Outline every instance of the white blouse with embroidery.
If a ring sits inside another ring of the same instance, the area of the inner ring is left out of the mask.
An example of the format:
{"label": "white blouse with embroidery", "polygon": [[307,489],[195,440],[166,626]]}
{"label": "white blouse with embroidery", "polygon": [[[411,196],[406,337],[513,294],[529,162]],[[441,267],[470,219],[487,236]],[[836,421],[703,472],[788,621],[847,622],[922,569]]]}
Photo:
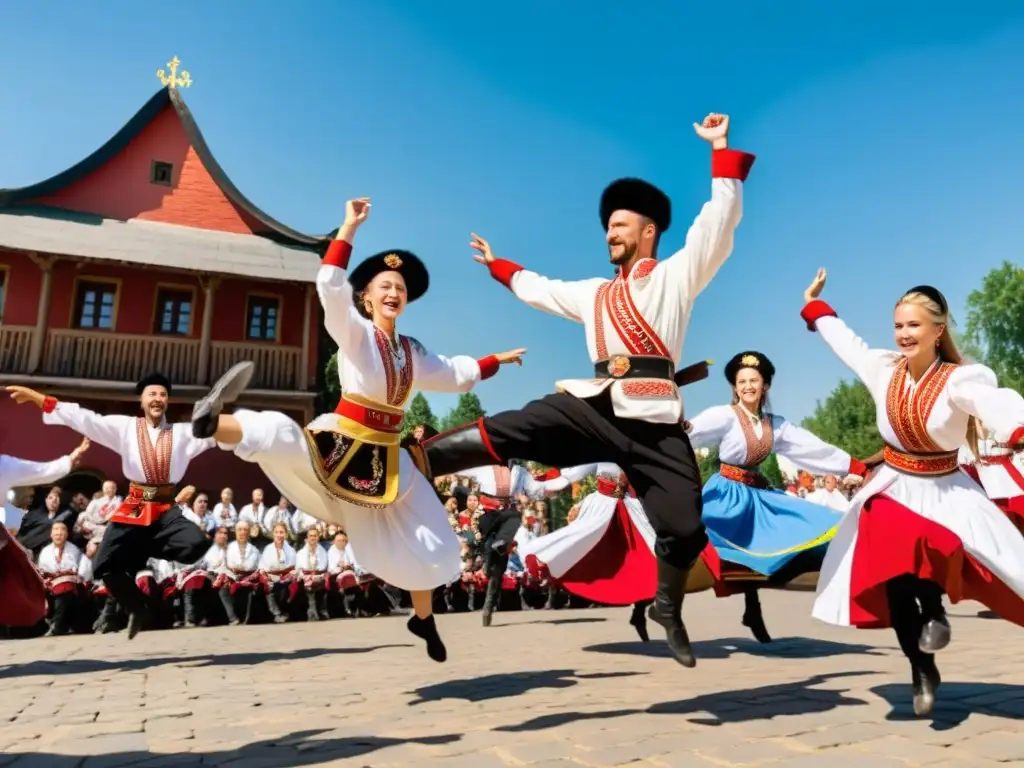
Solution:
{"label": "white blouse with embroidery", "polygon": [[775,414],[767,414],[761,419],[757,419],[739,405],[724,405],[709,407],[690,420],[689,438],[694,449],[717,447],[720,461],[725,464],[754,470],[773,452],[785,457],[798,467],[815,474],[833,474],[844,476],[851,472],[851,458],[848,453],[821,440],[808,431]]}

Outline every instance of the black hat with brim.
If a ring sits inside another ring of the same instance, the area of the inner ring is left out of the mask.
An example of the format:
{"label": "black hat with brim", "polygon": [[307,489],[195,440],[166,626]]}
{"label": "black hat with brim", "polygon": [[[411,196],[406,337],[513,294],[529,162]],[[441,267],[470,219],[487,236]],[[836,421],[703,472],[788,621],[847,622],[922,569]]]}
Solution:
{"label": "black hat with brim", "polygon": [[738,375],[742,369],[748,368],[756,370],[762,375],[765,385],[770,385],[775,373],[775,368],[771,361],[763,354],[755,351],[746,351],[735,355],[726,365],[724,371],[726,379],[734,386]]}
{"label": "black hat with brim", "polygon": [[162,386],[167,392],[169,397],[172,391],[171,381],[165,376],[158,372],[153,372],[144,377],[137,382],[135,389],[136,394],[141,396],[147,387],[154,386]]}
{"label": "black hat with brim", "polygon": [[423,262],[414,254],[405,250],[387,250],[367,258],[350,272],[348,278],[354,292],[359,293],[365,290],[369,283],[380,273],[391,271],[401,274],[406,285],[408,303],[414,301],[425,294],[429,286],[429,274]]}
{"label": "black hat with brim", "polygon": [[628,210],[651,219],[660,233],[667,232],[671,223],[671,202],[667,195],[652,184],[637,178],[622,178],[611,183],[603,192],[600,203],[600,216],[603,227],[607,230],[609,221],[613,213],[618,210]]}

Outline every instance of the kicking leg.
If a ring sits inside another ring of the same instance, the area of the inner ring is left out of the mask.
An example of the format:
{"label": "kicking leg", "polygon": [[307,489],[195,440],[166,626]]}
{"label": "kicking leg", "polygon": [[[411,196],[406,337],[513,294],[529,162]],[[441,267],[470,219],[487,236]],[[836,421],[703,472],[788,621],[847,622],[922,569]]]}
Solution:
{"label": "kicking leg", "polygon": [[436,477],[476,467],[507,463],[510,459],[533,460],[555,466],[571,466],[595,461],[614,460],[614,443],[621,449],[627,448],[627,440],[614,429],[592,404],[566,394],[553,394],[529,403],[521,410],[503,412],[454,429],[431,438],[424,443],[430,472]]}
{"label": "kicking leg", "polygon": [[255,366],[252,362],[246,361],[234,365],[217,381],[206,395],[195,403],[192,415],[193,434],[199,438],[216,438],[218,442],[234,445],[242,441],[242,428],[235,417],[221,415],[224,406],[233,402],[244,392],[253,375]]}
{"label": "kicking leg", "polygon": [[655,599],[648,612],[648,618],[665,628],[667,641],[675,661],[686,667],[694,667],[696,662],[682,616],[682,607],[688,574],[708,541],[701,517],[702,506],[700,477],[696,459],[688,440],[680,425],[661,425],[638,422],[627,423],[623,419],[619,423],[632,439],[624,468],[652,525],[656,535],[654,551],[657,559],[658,583]]}

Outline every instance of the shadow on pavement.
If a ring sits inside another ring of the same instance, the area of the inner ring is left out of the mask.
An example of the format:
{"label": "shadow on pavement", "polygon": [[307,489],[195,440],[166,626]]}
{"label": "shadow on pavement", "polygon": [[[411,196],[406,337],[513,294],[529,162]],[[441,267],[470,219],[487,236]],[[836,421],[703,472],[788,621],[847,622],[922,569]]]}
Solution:
{"label": "shadow on pavement", "polygon": [[201,751],[171,754],[155,752],[145,749],[102,754],[91,752],[80,755],[44,753],[7,753],[2,757],[16,765],[37,765],[41,768],[77,768],[87,761],[88,765],[144,765],[192,766],[228,763],[233,766],[252,765],[262,768],[286,768],[361,757],[388,747],[407,744],[432,745],[444,745],[461,740],[462,734],[403,739],[367,736],[361,737],[317,738],[332,731],[312,730],[289,734],[253,743],[236,749]]}
{"label": "shadow on pavement", "polygon": [[102,659],[38,660],[24,664],[0,667],[0,679],[44,675],[66,675],[102,672],[139,671],[166,665],[177,665],[191,667],[253,665],[277,661],[287,661],[337,655],[362,654],[384,649],[414,647],[410,644],[387,644],[378,646],[305,649],[281,652],[240,653],[142,657],[133,659],[113,660]]}
{"label": "shadow on pavement", "polygon": [[802,681],[745,689],[720,691],[680,700],[656,703],[646,708],[609,710],[600,712],[566,712],[540,716],[518,724],[498,727],[493,730],[508,732],[522,732],[543,730],[563,726],[573,722],[621,717],[637,714],[698,714],[703,716],[688,719],[693,723],[712,726],[773,718],[779,716],[791,716],[822,713],[843,706],[867,705],[866,701],[846,695],[847,691],[814,688],[832,680],[875,673],[858,671],[812,676]]}
{"label": "shadow on pavement", "polygon": [[929,719],[933,730],[949,730],[965,722],[972,713],[1017,720],[1024,719],[1024,685],[993,683],[943,682],[937,692],[936,710],[927,718],[917,718],[912,711],[912,690],[909,680],[906,684],[893,683],[880,685],[869,690],[888,702],[892,709],[885,718],[892,721],[919,719]]}
{"label": "shadow on pavement", "polygon": [[[872,646],[798,637],[775,639],[772,643],[762,644],[749,638],[727,638],[693,642],[692,646],[698,661],[704,659],[715,660],[726,659],[736,654],[766,657],[808,659],[844,655],[886,656],[886,651]],[[581,648],[585,652],[665,658],[671,657],[667,645],[655,635],[650,643],[635,641],[625,641],[592,645]]]}
{"label": "shadow on pavement", "polygon": [[[566,625],[585,624],[600,623],[608,621],[608,618],[598,617],[576,617],[578,618],[555,619],[541,619],[505,624],[493,624],[491,628],[524,626],[527,625]],[[494,615],[500,619],[502,614],[498,613]]]}
{"label": "shadow on pavement", "polygon": [[536,689],[562,689],[576,686],[583,680],[633,677],[647,673],[627,671],[622,672],[579,674],[570,669],[563,669],[488,675],[447,681],[415,689],[406,693],[419,697],[409,702],[410,706],[445,699],[460,699],[471,702],[516,697]]}

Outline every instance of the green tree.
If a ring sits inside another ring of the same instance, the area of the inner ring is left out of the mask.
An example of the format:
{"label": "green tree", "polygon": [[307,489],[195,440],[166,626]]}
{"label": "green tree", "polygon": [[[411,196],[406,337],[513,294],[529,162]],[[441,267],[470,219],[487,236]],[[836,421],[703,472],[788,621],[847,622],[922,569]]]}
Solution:
{"label": "green tree", "polygon": [[802,426],[824,441],[839,448],[860,459],[868,457],[881,450],[884,444],[876,426],[876,406],[867,388],[860,382],[841,381],[824,402],[819,401],[814,413],[802,422]]}
{"label": "green tree", "polygon": [[1024,268],[1005,261],[1002,266],[991,271],[984,277],[981,287],[971,292],[967,300],[967,318],[964,336],[965,350],[995,371],[1001,385],[1024,393]]}
{"label": "green tree", "polygon": [[780,489],[785,488],[785,483],[778,461],[776,454],[772,453],[768,457],[760,466],[760,472],[766,478],[773,488]]}
{"label": "green tree", "polygon": [[698,455],[698,466],[700,471],[702,483],[706,483],[712,475],[718,472],[721,464],[717,447],[709,450],[705,456]]}
{"label": "green tree", "polygon": [[415,426],[422,424],[428,425],[435,429],[438,429],[438,423],[425,396],[421,392],[417,392],[411,401],[406,411],[403,423],[402,437],[404,437],[410,433]]}
{"label": "green tree", "polygon": [[475,393],[469,392],[460,395],[456,405],[442,420],[441,431],[446,431],[477,420],[486,415],[478,397]]}

